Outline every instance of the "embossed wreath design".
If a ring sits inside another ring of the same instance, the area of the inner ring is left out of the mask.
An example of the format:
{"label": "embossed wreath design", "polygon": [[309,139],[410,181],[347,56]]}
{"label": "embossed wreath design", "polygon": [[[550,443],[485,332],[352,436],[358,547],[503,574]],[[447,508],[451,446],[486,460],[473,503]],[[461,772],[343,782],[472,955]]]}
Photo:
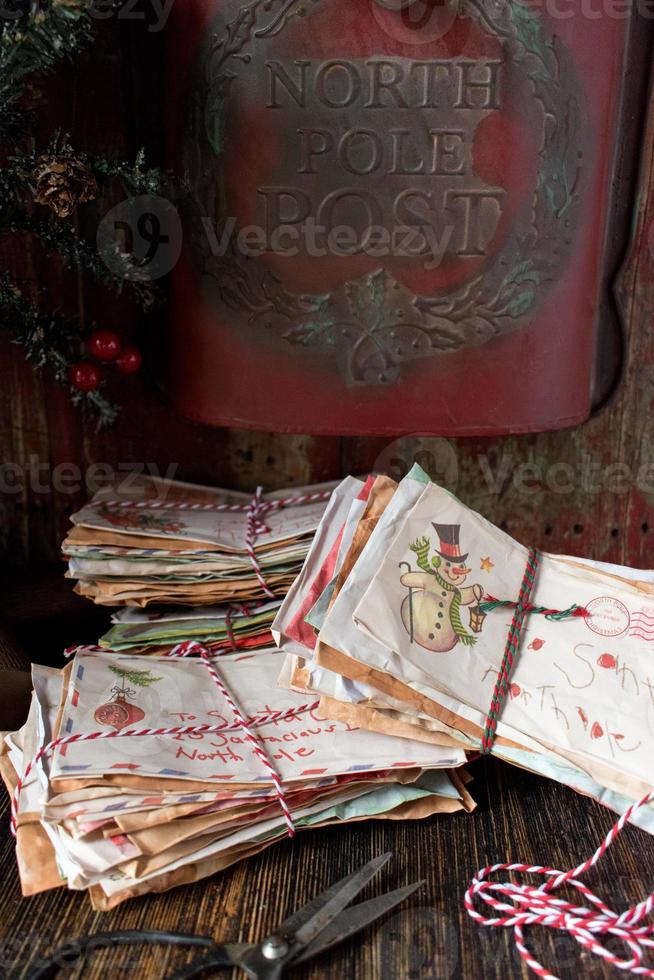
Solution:
{"label": "embossed wreath design", "polygon": [[484,30],[501,41],[509,61],[521,74],[542,112],[537,180],[531,201],[502,250],[488,261],[483,272],[461,287],[435,295],[415,295],[383,268],[322,295],[293,293],[258,259],[240,254],[233,244],[223,256],[212,255],[199,218],[208,215],[219,229],[224,218],[214,183],[216,162],[225,150],[225,106],[238,76],[235,69],[250,61],[249,47],[260,40],[278,35],[292,18],[305,16],[312,7],[330,0],[255,0],[238,8],[219,34],[212,37],[192,96],[188,137],[185,141],[185,165],[190,188],[190,245],[202,273],[216,282],[222,302],[253,326],[261,325],[290,344],[332,351],[349,384],[388,384],[399,380],[402,362],[477,346],[528,322],[530,311],[565,260],[578,208],[584,124],[576,75],[569,53],[548,30],[538,15],[517,0],[461,0],[460,16],[475,20]]}

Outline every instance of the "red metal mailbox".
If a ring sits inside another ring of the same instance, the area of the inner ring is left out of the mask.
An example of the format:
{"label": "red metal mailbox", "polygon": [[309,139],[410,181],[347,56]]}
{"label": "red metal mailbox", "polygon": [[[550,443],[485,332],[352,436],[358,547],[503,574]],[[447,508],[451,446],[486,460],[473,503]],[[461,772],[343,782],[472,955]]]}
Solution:
{"label": "red metal mailbox", "polygon": [[635,27],[630,9],[591,8],[584,0],[521,3],[516,0],[463,0],[437,4],[419,0],[187,0],[174,6],[169,57],[177,79],[168,125],[172,157],[188,178],[183,256],[174,276],[170,337],[171,386],[180,412],[205,422],[308,433],[395,434],[413,432],[455,435],[532,431],[578,424],[589,416],[597,349],[615,245],[614,185],[622,172],[620,114],[628,84],[625,66]]}

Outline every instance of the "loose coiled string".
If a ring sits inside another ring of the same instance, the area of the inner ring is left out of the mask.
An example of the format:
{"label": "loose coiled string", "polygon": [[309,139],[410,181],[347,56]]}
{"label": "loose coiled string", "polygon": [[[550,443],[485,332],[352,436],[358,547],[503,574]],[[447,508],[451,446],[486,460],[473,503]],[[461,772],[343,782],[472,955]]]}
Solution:
{"label": "loose coiled string", "polygon": [[[478,871],[465,893],[464,902],[468,914],[481,926],[497,928],[513,928],[517,951],[530,969],[545,980],[559,980],[535,959],[524,942],[524,927],[538,925],[568,933],[586,949],[621,970],[645,977],[654,977],[654,968],[642,964],[647,949],[654,947],[654,924],[643,922],[654,910],[654,892],[650,893],[644,900],[618,914],[578,878],[599,862],[636,811],[654,801],[654,790],[638,802],[632,805],[613,826],[593,856],[573,869],[565,872],[549,867],[519,863],[498,863]],[[508,881],[500,882],[488,880],[493,874],[506,871],[545,876],[547,881],[539,886]],[[580,905],[555,896],[554,892],[564,886],[570,886],[580,893],[588,904]],[[603,940],[616,937],[623,941],[631,953],[631,957],[618,956],[604,945]],[[494,917],[483,916],[475,906],[475,900],[480,900],[500,914]]]}

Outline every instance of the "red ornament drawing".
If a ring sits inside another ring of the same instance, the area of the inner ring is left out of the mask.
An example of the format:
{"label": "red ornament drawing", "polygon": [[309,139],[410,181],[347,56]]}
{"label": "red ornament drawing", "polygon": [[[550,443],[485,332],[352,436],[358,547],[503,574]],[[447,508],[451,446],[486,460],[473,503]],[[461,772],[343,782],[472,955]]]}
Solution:
{"label": "red ornament drawing", "polygon": [[139,707],[131,704],[117,697],[115,700],[107,703],[97,708],[94,714],[94,718],[99,724],[111,726],[117,730],[121,730],[142,720],[145,716],[144,711]]}
{"label": "red ornament drawing", "polygon": [[594,722],[591,728],[590,735],[591,739],[595,740],[604,736],[604,730],[598,722]]}
{"label": "red ornament drawing", "polygon": [[135,695],[135,690],[127,686],[128,682],[136,687],[148,687],[162,678],[153,676],[150,670],[136,670],[124,669],[111,665],[108,669],[120,678],[121,684],[111,688],[112,699],[96,709],[93,717],[98,724],[111,727],[118,731],[136,724],[145,718],[145,713],[142,708],[129,702]]}
{"label": "red ornament drawing", "polygon": [[528,649],[536,651],[540,650],[544,645],[546,641],[540,638],[534,638],[528,645]]}

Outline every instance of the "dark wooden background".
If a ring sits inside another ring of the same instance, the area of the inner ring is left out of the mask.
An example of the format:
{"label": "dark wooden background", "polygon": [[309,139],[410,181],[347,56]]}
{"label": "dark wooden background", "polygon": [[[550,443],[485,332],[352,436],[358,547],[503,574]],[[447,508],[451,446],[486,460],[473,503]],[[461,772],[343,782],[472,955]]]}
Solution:
{"label": "dark wooden background", "polygon": [[[156,379],[165,307],[143,323],[128,299],[121,299],[61,266],[30,239],[5,241],[1,256],[33,289],[46,287],[53,303],[85,320],[115,328],[147,348],[147,366],[140,375],[113,380],[109,392],[124,407],[115,427],[97,432],[94,418],[77,411],[60,388],[25,364],[20,348],[0,337],[0,460],[14,467],[0,488],[0,553],[10,566],[54,562],[71,512],[85,499],[84,476],[92,464],[100,462],[115,468],[153,464],[163,473],[172,465],[178,478],[250,490],[259,484],[271,489],[367,471],[380,458],[401,460],[399,471],[411,464],[415,447],[409,441],[388,447],[387,440],[269,434],[205,427],[174,416]],[[654,460],[651,415],[654,379],[652,260],[650,248],[650,153],[641,163],[640,208],[620,292],[625,330],[622,375],[615,392],[589,423],[575,430],[491,439],[462,439],[421,445],[419,458],[435,478],[442,477],[439,460],[454,457],[459,478],[450,484],[464,500],[521,540],[544,548],[646,566],[654,564],[654,522],[648,516],[654,495],[654,468],[644,489],[638,485],[638,471]],[[41,112],[43,138],[56,127],[71,133],[77,147],[116,152],[128,158],[144,145],[151,165],[162,163],[161,102],[169,82],[162,63],[161,34],[147,31],[143,23],[113,19],[99,23],[93,48],[46,83],[34,85],[33,100]],[[646,100],[634,89],[625,111],[627,131],[633,142],[640,138]],[[90,234],[111,201],[82,207],[79,226]],[[629,182],[618,205],[626,212],[631,208]],[[67,490],[48,490],[62,474]],[[624,256],[625,244],[613,249],[617,266]],[[637,167],[637,155],[630,150],[627,170]],[[64,469],[66,463],[75,466],[83,479]],[[593,467],[593,485],[583,476]]]}
{"label": "dark wooden background", "polygon": [[[60,891],[21,901],[7,819],[0,826],[3,920],[0,930],[0,968],[12,976],[25,974],[26,964],[61,939],[88,931],[138,925],[209,932],[223,940],[258,939],[283,916],[334,879],[383,850],[394,849],[396,860],[383,877],[389,888],[425,876],[426,887],[384,925],[303,970],[302,976],[432,980],[526,977],[507,934],[482,934],[461,911],[462,892],[471,873],[487,862],[511,858],[568,866],[589,855],[613,821],[611,815],[590,801],[549,783],[491,761],[473,765],[478,812],[416,824],[374,824],[300,837],[207,882],[160,897],[136,901],[105,915],[91,913],[84,897]],[[74,410],[63,391],[24,363],[21,351],[4,338],[0,341],[1,461],[22,474],[17,490],[0,489],[3,616],[32,660],[56,663],[62,645],[96,638],[108,615],[73,597],[56,559],[70,514],[85,499],[84,474],[90,465],[174,467],[177,478],[245,489],[296,485],[368,470],[381,456],[398,476],[411,464],[417,447],[409,439],[389,447],[386,440],[319,438],[206,428],[173,416],[155,379],[162,317],[142,323],[130,304],[61,269],[31,241],[4,242],[2,255],[28,284],[47,285],[53,302],[87,320],[117,328],[147,347],[149,367],[139,376],[116,381],[110,392],[124,407],[115,428],[97,432],[93,418]],[[647,567],[654,565],[654,354],[652,256],[650,252],[652,133],[647,132],[641,167],[639,206],[616,297],[624,312],[624,359],[620,384],[591,421],[578,429],[530,436],[420,443],[418,460],[436,477],[445,476],[462,499],[521,540],[547,549]],[[160,58],[160,37],[114,19],[100,25],[93,50],[33,93],[43,107],[45,133],[57,125],[71,132],[77,146],[131,155],[144,143],[152,164],[162,160],[158,106],[168,83]],[[642,897],[651,886],[654,841],[630,829],[594,877],[603,896],[619,908]],[[533,936],[534,948],[562,978],[609,976],[609,970],[580,952],[574,941],[540,934]],[[89,975],[162,976],[171,962],[160,953],[135,960],[123,952],[105,955]],[[82,475],[82,486],[71,492],[53,492],[52,485],[63,464],[74,464]],[[631,106],[633,132],[640,130],[642,104]],[[96,217],[90,205],[86,219],[91,230]]]}

